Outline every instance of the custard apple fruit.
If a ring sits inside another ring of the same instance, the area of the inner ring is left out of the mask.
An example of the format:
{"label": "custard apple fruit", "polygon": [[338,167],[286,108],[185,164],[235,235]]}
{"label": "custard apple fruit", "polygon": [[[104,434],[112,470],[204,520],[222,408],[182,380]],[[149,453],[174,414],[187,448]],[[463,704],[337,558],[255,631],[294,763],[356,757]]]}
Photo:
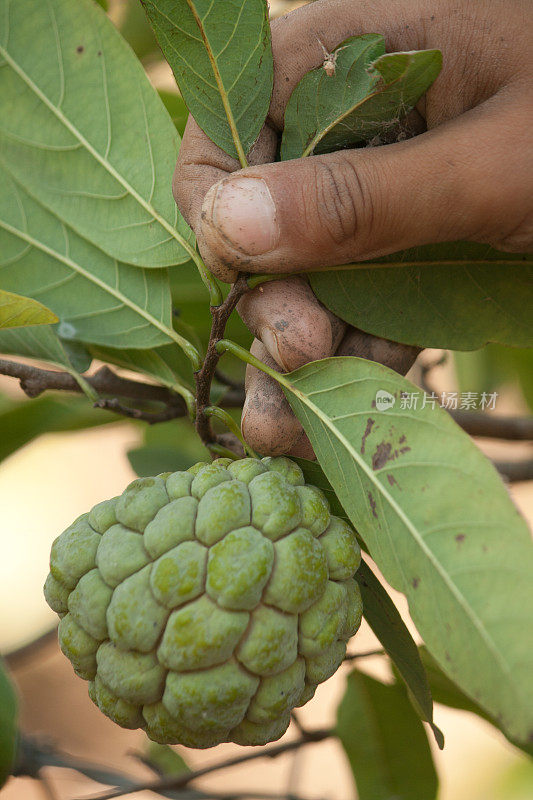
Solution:
{"label": "custard apple fruit", "polygon": [[305,482],[300,467],[287,458],[241,459],[219,459],[210,464],[199,463],[191,469],[133,481],[119,497],[100,503],[77,520],[54,541],[44,593],[49,606],[60,615],[59,644],[78,675],[89,682],[89,696],[106,715],[125,728],[143,728],[153,741],[204,748],[231,741],[244,745],[261,745],[280,737],[289,725],[291,710],[311,699],[317,685],[335,673],[346,653],[346,642],[360,626],[362,610],[361,595],[354,575],[360,563],[360,550],[353,529],[343,520],[331,515],[324,493]]}

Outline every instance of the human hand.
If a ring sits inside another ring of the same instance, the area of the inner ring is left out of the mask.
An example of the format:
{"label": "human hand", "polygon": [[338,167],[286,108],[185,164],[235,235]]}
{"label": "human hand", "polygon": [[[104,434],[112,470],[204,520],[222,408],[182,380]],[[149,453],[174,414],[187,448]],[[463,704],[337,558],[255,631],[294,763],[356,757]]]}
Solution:
{"label": "human hand", "polygon": [[[181,211],[197,235],[200,250],[209,268],[222,279],[231,281],[239,270],[254,273],[288,273],[359,261],[427,243],[467,239],[490,244],[502,250],[525,251],[533,245],[533,168],[531,148],[527,151],[533,107],[533,65],[530,58],[531,18],[528,0],[496,0],[489,4],[473,4],[467,0],[408,0],[361,2],[346,0],[320,0],[272,23],[275,72],[273,96],[267,123],[252,151],[246,171],[216,147],[190,117],[176,168],[174,194]],[[331,51],[348,36],[371,31],[384,33],[388,51],[435,48],[443,50],[443,71],[417,108],[426,132],[415,138],[377,148],[351,150],[272,164],[286,104],[300,78],[323,61],[321,42]],[[338,320],[317,301],[304,279],[294,277],[259,287],[242,298],[238,311],[256,338],[252,351],[261,359],[286,370],[331,354],[369,356],[401,371],[413,362],[416,350],[366,337]],[[251,368],[247,374],[247,398],[243,414],[243,431],[250,444],[262,453],[312,455],[308,443],[276,383]]]}

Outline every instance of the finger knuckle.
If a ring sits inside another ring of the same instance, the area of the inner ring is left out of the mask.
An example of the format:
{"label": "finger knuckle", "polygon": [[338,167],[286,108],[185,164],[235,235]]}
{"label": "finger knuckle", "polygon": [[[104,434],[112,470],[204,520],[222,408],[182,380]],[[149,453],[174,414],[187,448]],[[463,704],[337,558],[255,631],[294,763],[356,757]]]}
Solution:
{"label": "finger knuckle", "polygon": [[354,240],[368,226],[372,218],[372,208],[370,195],[359,172],[349,158],[340,157],[332,164],[318,159],[315,165],[316,215],[322,232],[338,247]]}

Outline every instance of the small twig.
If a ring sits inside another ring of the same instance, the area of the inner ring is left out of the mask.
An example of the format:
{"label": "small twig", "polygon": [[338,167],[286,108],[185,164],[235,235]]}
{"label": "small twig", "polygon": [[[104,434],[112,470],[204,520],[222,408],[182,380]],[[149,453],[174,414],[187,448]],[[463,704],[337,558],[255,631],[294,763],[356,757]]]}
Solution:
{"label": "small twig", "polygon": [[216,440],[212,430],[209,418],[205,413],[205,409],[210,406],[210,396],[211,386],[220,356],[216,349],[217,342],[223,338],[226,325],[230,316],[240,299],[248,290],[246,278],[243,274],[239,274],[228,295],[221,305],[211,307],[212,322],[209,340],[204,360],[201,369],[195,373],[197,410],[196,423],[196,429],[203,443],[208,445]]}
{"label": "small twig", "polygon": [[453,410],[449,412],[453,419],[468,433],[473,436],[511,440],[533,440],[533,416],[517,417],[489,414],[484,412],[461,410]]}
{"label": "small twig", "polygon": [[529,481],[533,480],[533,459],[526,459],[524,460],[506,462],[493,462],[495,467],[505,480],[511,483],[523,481]]}
{"label": "small twig", "polygon": [[96,795],[83,800],[109,800],[139,791],[150,791],[159,792],[167,790],[178,789],[188,785],[191,781],[209,774],[216,772],[254,760],[267,757],[275,758],[287,752],[293,751],[305,745],[322,741],[335,735],[334,729],[322,729],[308,732],[306,737],[265,748],[261,748],[258,752],[249,753],[231,758],[226,760],[177,777],[171,777],[134,786],[125,790],[114,790],[108,793]]}
{"label": "small twig", "polygon": [[385,655],[385,650],[381,648],[359,653],[347,654],[344,659],[345,662],[349,662],[360,659],[374,656]]}

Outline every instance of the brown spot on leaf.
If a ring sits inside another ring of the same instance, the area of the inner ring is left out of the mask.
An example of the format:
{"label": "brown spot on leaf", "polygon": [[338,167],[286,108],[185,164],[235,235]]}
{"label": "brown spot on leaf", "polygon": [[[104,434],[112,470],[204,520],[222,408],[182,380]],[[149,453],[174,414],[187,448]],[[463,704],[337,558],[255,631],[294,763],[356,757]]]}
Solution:
{"label": "brown spot on leaf", "polygon": [[445,659],[450,662],[451,662],[451,657],[450,655],[446,650],[445,655]]}
{"label": "brown spot on leaf", "polygon": [[373,470],[381,469],[387,462],[391,458],[392,446],[390,442],[381,442],[377,447],[375,452],[372,457],[372,466]]}
{"label": "brown spot on leaf", "polygon": [[466,538],[465,534],[461,533],[459,535],[458,533],[455,537],[456,542],[460,545],[465,539]]}
{"label": "brown spot on leaf", "polygon": [[399,485],[397,481],[394,476],[390,473],[387,473],[387,479],[391,487],[395,485],[399,487]]}
{"label": "brown spot on leaf", "polygon": [[79,45],[76,49],[76,52],[79,53],[80,53],[84,52],[84,48],[83,45]]}
{"label": "brown spot on leaf", "polygon": [[399,443],[402,444],[406,441],[406,436],[404,435],[402,435],[399,440]]}
{"label": "brown spot on leaf", "polygon": [[366,445],[366,440],[370,433],[374,424],[375,424],[375,420],[371,418],[368,418],[364,434],[363,434],[361,442],[361,454],[364,454]]}
{"label": "brown spot on leaf", "polygon": [[412,580],[412,585],[414,589],[418,589],[417,588],[420,582],[420,580],[418,577],[414,577]]}
{"label": "brown spot on leaf", "polygon": [[371,492],[370,491],[367,493],[373,516],[377,519],[376,502]]}
{"label": "brown spot on leaf", "polygon": [[388,461],[392,461],[410,450],[411,448],[407,446],[393,450],[392,443],[382,441],[377,447],[372,459],[372,466],[374,470],[381,469]]}

